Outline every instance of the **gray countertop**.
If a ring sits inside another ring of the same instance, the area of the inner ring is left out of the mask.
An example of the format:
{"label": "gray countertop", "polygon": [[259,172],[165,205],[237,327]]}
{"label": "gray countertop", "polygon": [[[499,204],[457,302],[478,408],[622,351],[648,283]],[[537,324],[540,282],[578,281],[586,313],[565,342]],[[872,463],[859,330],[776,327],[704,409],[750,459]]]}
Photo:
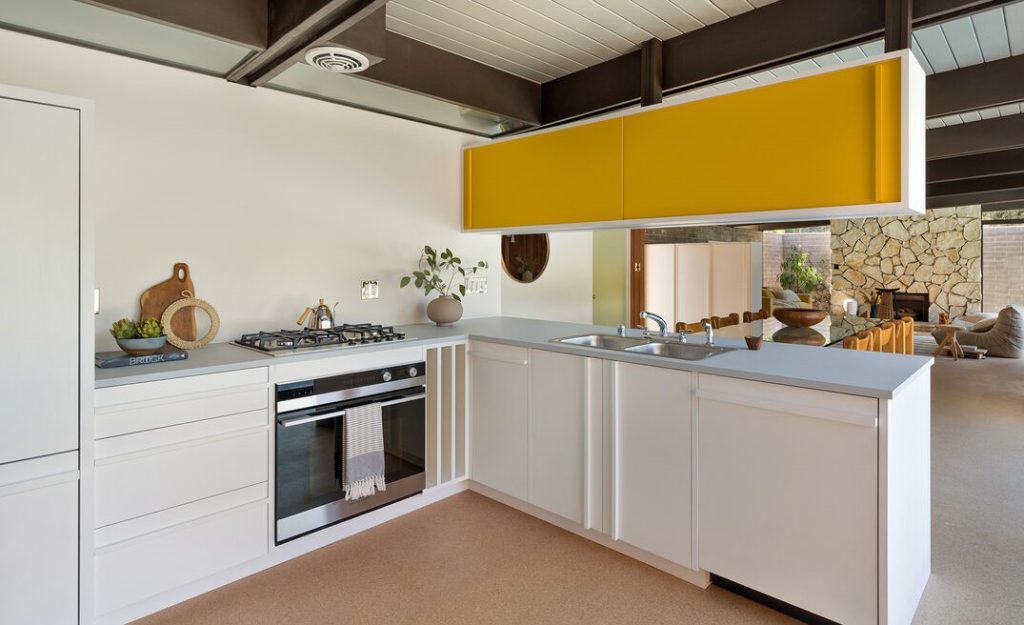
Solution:
{"label": "gray countertop", "polygon": [[[742,341],[720,338],[715,344],[739,349],[696,362],[682,361],[661,357],[553,343],[549,339],[595,332],[613,334],[614,328],[589,325],[507,317],[463,319],[456,326],[444,328],[428,324],[404,326],[398,329],[417,340],[381,345],[303,353],[275,357],[228,343],[218,343],[190,352],[188,360],[120,368],[96,370],[96,388],[100,388],[266,366],[302,360],[335,357],[369,351],[466,339],[473,339],[628,362],[878,398],[890,399],[911,380],[929,370],[933,362],[931,357],[894,355],[766,342],[760,351],[748,351]],[[691,343],[703,343],[702,334],[689,337]]]}

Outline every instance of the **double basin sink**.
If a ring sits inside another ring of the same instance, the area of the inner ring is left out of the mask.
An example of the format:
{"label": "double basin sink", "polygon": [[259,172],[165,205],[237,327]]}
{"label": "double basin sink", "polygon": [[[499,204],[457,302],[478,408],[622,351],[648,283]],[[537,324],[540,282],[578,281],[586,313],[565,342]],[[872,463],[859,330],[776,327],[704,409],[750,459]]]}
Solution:
{"label": "double basin sink", "polygon": [[667,339],[658,340],[628,337],[616,335],[589,334],[556,339],[552,342],[616,351],[652,355],[690,361],[701,360],[733,350],[731,348],[674,342]]}

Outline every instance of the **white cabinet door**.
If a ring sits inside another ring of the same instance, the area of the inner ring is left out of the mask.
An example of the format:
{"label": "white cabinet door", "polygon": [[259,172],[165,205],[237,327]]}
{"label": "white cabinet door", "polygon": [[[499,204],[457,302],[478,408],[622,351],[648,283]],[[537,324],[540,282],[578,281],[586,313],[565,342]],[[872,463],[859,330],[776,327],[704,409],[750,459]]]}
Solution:
{"label": "white cabinet door", "polygon": [[710,298],[711,248],[710,244],[675,244],[675,296],[674,307],[676,321],[691,323],[711,315]]}
{"label": "white cabinet door", "polygon": [[73,625],[78,620],[78,480],[75,476],[64,478],[47,478],[0,488],[0,622],[22,625]]}
{"label": "white cabinet door", "polygon": [[751,299],[752,290],[751,243],[711,243],[711,290],[710,313],[717,316],[726,316],[732,313],[740,313],[753,309]]}
{"label": "white cabinet door", "polygon": [[586,358],[538,350],[531,350],[531,401],[529,443],[529,499],[530,503],[578,523],[583,523],[585,452],[585,422],[587,415],[587,373]]}
{"label": "white cabinet door", "polygon": [[692,568],[691,433],[691,374],[681,371],[615,362],[614,383],[613,452],[613,538],[624,542],[688,568]]}
{"label": "white cabinet door", "polygon": [[469,477],[475,481],[522,500],[528,500],[528,480],[529,374],[529,349],[489,343],[472,342],[469,349],[471,390],[470,453]]}
{"label": "white cabinet door", "polygon": [[698,393],[699,567],[827,618],[849,625],[875,624],[878,616],[878,579],[877,400],[714,376],[700,375]]}
{"label": "white cabinet door", "polygon": [[0,97],[0,240],[0,290],[8,304],[0,308],[0,326],[6,330],[1,360],[0,394],[4,399],[4,430],[0,440],[0,464],[78,449],[79,365],[79,113],[75,110]]}

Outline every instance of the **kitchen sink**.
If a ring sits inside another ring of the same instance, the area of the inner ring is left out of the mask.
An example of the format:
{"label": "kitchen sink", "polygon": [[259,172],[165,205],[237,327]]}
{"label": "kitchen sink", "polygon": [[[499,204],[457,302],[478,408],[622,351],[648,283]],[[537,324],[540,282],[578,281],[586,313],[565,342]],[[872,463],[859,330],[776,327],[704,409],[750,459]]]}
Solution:
{"label": "kitchen sink", "polygon": [[624,351],[648,354],[665,357],[686,360],[700,360],[730,351],[732,348],[719,347],[702,345],[678,343],[653,342],[641,344],[626,348]]}
{"label": "kitchen sink", "polygon": [[590,334],[588,335],[574,336],[558,339],[554,339],[554,342],[571,344],[581,346],[622,351],[634,346],[643,346],[646,342],[644,339],[611,335]]}
{"label": "kitchen sink", "polygon": [[626,337],[615,335],[589,334],[584,335],[553,339],[553,342],[610,350],[647,354],[684,360],[700,360],[733,350],[732,348],[680,343],[673,343],[633,337]]}

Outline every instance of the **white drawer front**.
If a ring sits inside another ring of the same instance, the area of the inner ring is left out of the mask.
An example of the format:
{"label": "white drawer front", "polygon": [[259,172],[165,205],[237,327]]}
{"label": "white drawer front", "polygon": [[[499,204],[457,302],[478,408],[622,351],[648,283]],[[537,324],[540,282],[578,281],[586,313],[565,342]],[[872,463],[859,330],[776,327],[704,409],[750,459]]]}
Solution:
{"label": "white drawer front", "polygon": [[243,434],[204,440],[154,449],[97,462],[95,473],[95,526],[101,527],[268,480],[268,433],[264,430]]}
{"label": "white drawer front", "polygon": [[269,393],[266,387],[229,392],[206,393],[182,399],[177,397],[146,401],[97,410],[95,418],[95,438],[100,439],[247,412],[267,410],[269,403]]}
{"label": "white drawer front", "polygon": [[227,569],[266,554],[268,542],[268,503],[257,502],[97,550],[95,560],[95,615],[102,615]]}
{"label": "white drawer front", "polygon": [[268,380],[268,369],[263,367],[204,375],[192,376],[165,380],[97,389],[94,395],[94,404],[96,408],[163,398],[173,398],[183,395],[228,389],[236,387],[260,384],[266,384]]}

